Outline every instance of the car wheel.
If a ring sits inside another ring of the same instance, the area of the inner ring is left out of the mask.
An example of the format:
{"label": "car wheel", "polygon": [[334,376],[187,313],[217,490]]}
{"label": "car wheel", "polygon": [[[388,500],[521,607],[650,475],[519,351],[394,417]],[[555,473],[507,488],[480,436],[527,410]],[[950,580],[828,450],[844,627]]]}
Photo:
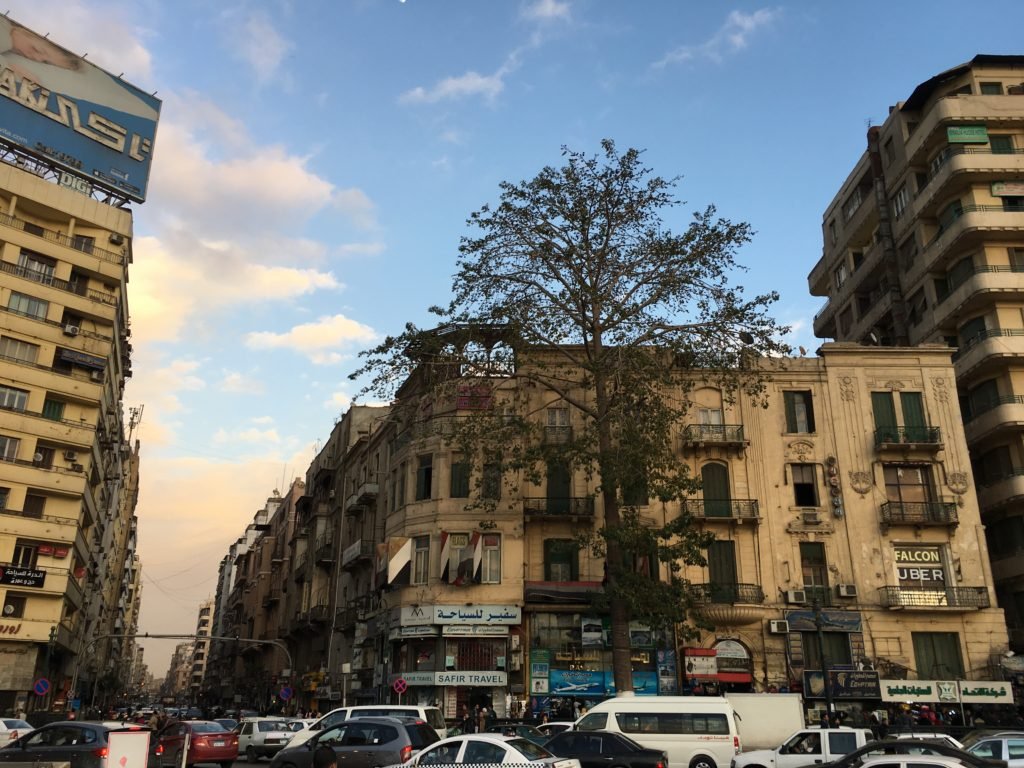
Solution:
{"label": "car wheel", "polygon": [[717,768],[716,764],[712,758],[702,755],[692,759],[689,765],[689,768]]}
{"label": "car wheel", "polygon": [[255,748],[251,745],[246,747],[245,753],[247,762],[253,763],[258,762],[258,757],[256,753]]}
{"label": "car wheel", "polygon": [[172,764],[173,768],[180,768],[182,761],[182,753],[179,749],[179,751],[175,752]]}

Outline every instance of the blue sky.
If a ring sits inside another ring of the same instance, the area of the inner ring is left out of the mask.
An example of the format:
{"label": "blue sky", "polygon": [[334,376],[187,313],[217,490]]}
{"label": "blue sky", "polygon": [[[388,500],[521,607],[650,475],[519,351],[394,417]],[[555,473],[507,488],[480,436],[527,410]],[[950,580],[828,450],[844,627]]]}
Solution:
{"label": "blue sky", "polygon": [[[865,146],[865,133],[920,82],[979,53],[1020,53],[1021,3],[991,0],[980,14],[954,2],[801,2],[775,5],[741,2],[569,0],[110,0],[7,0],[10,16],[164,99],[148,202],[138,208],[129,295],[136,360],[125,404],[146,406],[141,427],[143,475],[138,511],[144,579],[142,630],[191,632],[198,602],[214,591],[217,563],[268,495],[304,470],[355,390],[347,380],[358,351],[408,321],[429,322],[424,308],[447,300],[460,236],[469,213],[496,198],[499,181],[531,178],[544,164],[559,164],[561,145],[594,152],[603,138],[647,150],[646,162],[662,176],[681,175],[681,206],[667,224],[683,229],[691,212],[714,202],[723,216],[750,222],[757,234],[739,257],[751,270],[735,278],[751,292],[778,289],[777,318],[795,328],[790,343],[815,349],[810,320],[824,300],[808,295],[806,276],[821,253],[821,213]],[[146,643],[151,671],[163,675],[173,643]]]}

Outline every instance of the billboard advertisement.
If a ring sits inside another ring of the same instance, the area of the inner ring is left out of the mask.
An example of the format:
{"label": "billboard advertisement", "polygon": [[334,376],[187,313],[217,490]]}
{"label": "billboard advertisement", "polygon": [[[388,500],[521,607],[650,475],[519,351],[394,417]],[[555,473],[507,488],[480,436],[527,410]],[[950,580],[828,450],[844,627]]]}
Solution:
{"label": "billboard advertisement", "polygon": [[94,184],[138,202],[145,200],[153,148],[161,101],[6,17],[0,16],[0,137],[34,155],[90,180]]}

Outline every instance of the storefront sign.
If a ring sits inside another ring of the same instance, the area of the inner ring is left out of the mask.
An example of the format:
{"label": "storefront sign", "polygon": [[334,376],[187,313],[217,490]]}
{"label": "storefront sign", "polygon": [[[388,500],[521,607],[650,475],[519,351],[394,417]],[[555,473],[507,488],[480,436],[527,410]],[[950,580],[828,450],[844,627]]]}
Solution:
{"label": "storefront sign", "polygon": [[718,675],[717,657],[714,649],[694,648],[684,648],[684,666],[686,677],[690,679],[700,678],[709,679],[717,679]]}
{"label": "storefront sign", "polygon": [[22,627],[22,623],[14,624],[4,624],[0,623],[0,635],[16,635],[20,633]]}
{"label": "storefront sign", "polygon": [[726,639],[717,642],[713,648],[716,652],[719,682],[748,683],[753,679],[752,673],[753,669],[751,656],[746,648],[736,640]]}
{"label": "storefront sign", "polygon": [[399,623],[402,627],[421,626],[425,626],[433,624],[433,606],[408,605],[401,607]]}
{"label": "storefront sign", "polygon": [[44,586],[46,574],[44,570],[26,568],[11,566],[0,568],[0,584],[15,586],[40,588]]}
{"label": "storefront sign", "polygon": [[964,125],[962,126],[951,126],[947,127],[947,141],[950,143],[979,143],[981,144],[988,143],[988,137],[986,125]]}
{"label": "storefront sign", "polygon": [[400,674],[409,686],[507,686],[507,673],[502,671],[440,671],[438,672],[409,672]]}
{"label": "storefront sign", "polygon": [[401,638],[418,637],[432,637],[438,635],[438,628],[431,626],[416,626],[406,627],[405,626],[392,628],[389,633],[389,640],[396,640]]}
{"label": "storefront sign", "polygon": [[61,348],[59,356],[61,360],[97,370],[104,370],[106,363],[106,359],[75,350]]}
{"label": "storefront sign", "polygon": [[[839,670],[831,669],[829,674],[832,699],[881,699],[880,682],[877,671]],[[825,699],[822,671],[818,670],[805,670],[804,675],[804,697],[808,699]]]}
{"label": "storefront sign", "polygon": [[[862,631],[861,617],[859,611],[828,610],[820,610],[823,629],[829,632],[858,632]],[[790,623],[790,632],[798,632],[807,631],[812,632],[816,631],[815,611],[808,609],[785,611],[784,618]]]}
{"label": "storefront sign", "polygon": [[1024,196],[1024,182],[1014,181],[1003,181],[1001,182],[993,182],[991,185],[991,194],[996,197],[1011,196]]}
{"label": "storefront sign", "polygon": [[441,627],[442,635],[447,636],[508,636],[510,630],[508,626],[468,625],[458,624],[460,625],[445,625]]}
{"label": "storefront sign", "polygon": [[881,700],[887,702],[928,702],[955,703],[959,701],[958,686],[956,681],[897,680],[896,680],[880,680]]}
{"label": "storefront sign", "polygon": [[678,694],[678,685],[677,662],[676,650],[657,650],[658,686],[658,691],[660,695],[673,695]]}
{"label": "storefront sign", "polygon": [[522,622],[521,607],[514,605],[495,605],[461,606],[438,605],[433,607],[433,624],[453,624],[462,623],[503,625],[518,625]]}
{"label": "storefront sign", "polygon": [[941,548],[937,544],[928,546],[894,546],[894,557],[897,567],[897,575],[900,586],[930,586],[943,589],[945,585],[945,570]]}
{"label": "storefront sign", "polygon": [[960,681],[959,685],[961,701],[966,704],[1010,704],[1014,703],[1012,688],[1008,682],[1000,681]]}

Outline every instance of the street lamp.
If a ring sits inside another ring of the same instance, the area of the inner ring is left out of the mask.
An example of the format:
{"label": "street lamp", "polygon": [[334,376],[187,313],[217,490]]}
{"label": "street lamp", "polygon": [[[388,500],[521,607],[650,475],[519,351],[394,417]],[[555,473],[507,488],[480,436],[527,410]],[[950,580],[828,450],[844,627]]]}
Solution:
{"label": "street lamp", "polygon": [[822,670],[823,682],[827,711],[830,723],[834,714],[832,691],[830,681],[830,671],[825,652],[824,634],[823,630],[824,624],[821,607],[820,600],[815,599],[812,604],[819,656]]}

